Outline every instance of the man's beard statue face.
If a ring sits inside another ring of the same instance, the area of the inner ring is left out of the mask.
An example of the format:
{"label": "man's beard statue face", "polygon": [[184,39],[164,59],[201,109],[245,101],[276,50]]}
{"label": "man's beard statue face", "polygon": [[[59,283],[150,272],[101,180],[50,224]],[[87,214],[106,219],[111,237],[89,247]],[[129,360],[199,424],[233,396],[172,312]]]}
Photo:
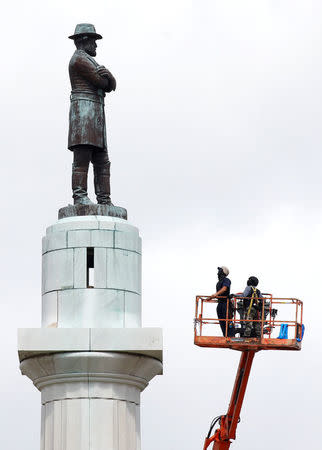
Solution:
{"label": "man's beard statue face", "polygon": [[84,43],[83,47],[86,52],[87,53],[91,56],[96,56],[96,51],[97,45],[95,39],[92,38],[88,38]]}

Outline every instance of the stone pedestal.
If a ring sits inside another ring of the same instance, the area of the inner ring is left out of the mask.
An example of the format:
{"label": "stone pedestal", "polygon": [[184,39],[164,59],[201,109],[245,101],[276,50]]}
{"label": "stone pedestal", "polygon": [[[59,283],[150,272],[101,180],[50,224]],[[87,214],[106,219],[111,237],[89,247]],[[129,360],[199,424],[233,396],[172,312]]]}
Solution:
{"label": "stone pedestal", "polygon": [[48,228],[46,235],[43,239],[42,272],[42,326],[73,327],[102,327],[106,328],[135,327],[141,327],[141,239],[137,228],[129,224],[124,220],[107,216],[86,216],[84,217],[72,217],[61,219],[54,225]]}
{"label": "stone pedestal", "polygon": [[18,346],[22,374],[27,375],[41,392],[42,410],[41,439],[41,450],[140,450],[140,393],[154,376],[162,373],[162,331],[155,328],[141,328],[141,241],[137,228],[127,223],[124,219],[107,216],[87,216],[65,217],[49,228],[43,240],[42,289],[42,329],[20,329],[18,335]]}

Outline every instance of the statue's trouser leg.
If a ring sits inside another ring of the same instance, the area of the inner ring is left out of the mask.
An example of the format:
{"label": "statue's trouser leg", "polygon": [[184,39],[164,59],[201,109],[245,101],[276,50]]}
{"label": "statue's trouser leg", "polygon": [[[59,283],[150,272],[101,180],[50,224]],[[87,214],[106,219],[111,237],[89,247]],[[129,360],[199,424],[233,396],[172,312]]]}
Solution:
{"label": "statue's trouser leg", "polygon": [[106,204],[111,205],[110,190],[110,163],[107,151],[93,151],[92,156],[92,160],[94,171],[94,186],[98,204]]}
{"label": "statue's trouser leg", "polygon": [[91,158],[92,150],[85,148],[79,149],[75,148],[73,152],[74,154],[74,158],[72,168],[72,186],[74,203],[75,205],[80,204],[86,205],[87,204],[93,204],[90,200],[87,195],[87,179],[89,163]]}

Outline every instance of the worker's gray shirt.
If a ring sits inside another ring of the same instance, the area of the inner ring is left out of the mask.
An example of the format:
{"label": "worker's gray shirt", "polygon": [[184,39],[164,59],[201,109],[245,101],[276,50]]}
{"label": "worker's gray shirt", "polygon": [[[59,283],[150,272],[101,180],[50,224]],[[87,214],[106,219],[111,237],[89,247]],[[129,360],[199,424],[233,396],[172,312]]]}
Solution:
{"label": "worker's gray shirt", "polygon": [[[246,287],[242,295],[240,296],[243,297],[251,297],[253,292],[254,291],[252,290],[257,288],[254,286],[246,286]],[[261,297],[261,294],[259,290],[257,290],[258,292],[258,297]]]}
{"label": "worker's gray shirt", "polygon": [[246,286],[246,287],[243,293],[242,294],[238,294],[235,296],[241,298],[248,297],[252,297],[253,289],[257,289],[258,297],[259,299],[262,295],[261,292],[254,286]]}

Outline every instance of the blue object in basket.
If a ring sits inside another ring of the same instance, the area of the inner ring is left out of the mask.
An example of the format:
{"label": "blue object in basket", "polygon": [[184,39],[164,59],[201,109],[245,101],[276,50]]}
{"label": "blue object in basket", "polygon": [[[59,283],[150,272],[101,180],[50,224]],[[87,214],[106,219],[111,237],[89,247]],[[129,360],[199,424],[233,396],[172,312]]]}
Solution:
{"label": "blue object in basket", "polygon": [[300,342],[301,342],[304,336],[305,328],[304,324],[302,324],[301,333],[300,337],[297,337],[297,341]]}
{"label": "blue object in basket", "polygon": [[282,325],[281,323],[280,331],[280,335],[279,333],[278,339],[288,339],[288,324],[284,323]]}

